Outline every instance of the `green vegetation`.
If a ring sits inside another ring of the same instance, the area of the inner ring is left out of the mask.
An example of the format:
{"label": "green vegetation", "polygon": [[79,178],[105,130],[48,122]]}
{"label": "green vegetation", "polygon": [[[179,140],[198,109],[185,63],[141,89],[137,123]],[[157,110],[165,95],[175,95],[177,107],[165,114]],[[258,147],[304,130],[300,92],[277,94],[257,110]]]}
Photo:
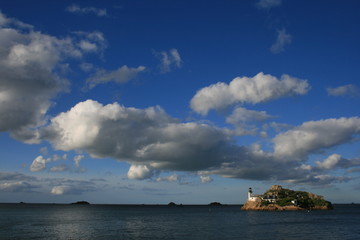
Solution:
{"label": "green vegetation", "polygon": [[[264,196],[276,196],[276,204],[280,206],[285,206],[294,205],[291,201],[296,201],[296,205],[302,208],[308,209],[316,207],[325,207],[332,208],[331,203],[323,199],[323,197],[310,193],[302,191],[295,191],[278,187],[280,188],[272,189],[272,188],[264,193]],[[261,205],[266,206],[270,204],[270,203],[265,200],[263,200]]]}

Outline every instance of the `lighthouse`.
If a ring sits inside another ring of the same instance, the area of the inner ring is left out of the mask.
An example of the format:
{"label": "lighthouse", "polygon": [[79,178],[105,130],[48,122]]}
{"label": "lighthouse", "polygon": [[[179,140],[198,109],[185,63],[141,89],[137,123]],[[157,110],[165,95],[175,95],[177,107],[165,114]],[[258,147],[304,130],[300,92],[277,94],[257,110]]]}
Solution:
{"label": "lighthouse", "polygon": [[250,187],[248,191],[248,200],[250,200],[252,196],[252,188]]}
{"label": "lighthouse", "polygon": [[256,201],[256,196],[255,198],[252,194],[253,192],[251,186],[248,191],[248,200],[251,201]]}

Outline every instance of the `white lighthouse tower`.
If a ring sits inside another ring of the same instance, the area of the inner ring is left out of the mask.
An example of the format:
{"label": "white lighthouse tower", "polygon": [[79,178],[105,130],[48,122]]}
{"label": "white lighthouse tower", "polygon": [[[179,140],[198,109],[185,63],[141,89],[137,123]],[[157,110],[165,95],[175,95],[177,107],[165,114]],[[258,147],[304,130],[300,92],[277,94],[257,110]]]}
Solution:
{"label": "white lighthouse tower", "polygon": [[256,196],[255,198],[252,194],[253,192],[251,186],[248,191],[248,201],[256,201]]}

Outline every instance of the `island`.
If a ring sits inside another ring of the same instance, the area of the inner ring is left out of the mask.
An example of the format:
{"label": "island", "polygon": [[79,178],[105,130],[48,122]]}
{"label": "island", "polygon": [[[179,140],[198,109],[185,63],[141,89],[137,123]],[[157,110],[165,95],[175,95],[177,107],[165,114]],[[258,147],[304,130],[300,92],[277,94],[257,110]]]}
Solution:
{"label": "island", "polygon": [[249,188],[248,195],[248,199],[246,203],[242,206],[242,210],[269,211],[299,210],[329,210],[333,208],[331,202],[325,200],[323,196],[317,195],[309,192],[301,191],[296,191],[284,188],[279,185],[274,185],[262,195],[253,195],[252,188]]}
{"label": "island", "polygon": [[79,205],[89,205],[90,203],[86,201],[79,201],[77,202],[72,203],[70,204]]}
{"label": "island", "polygon": [[171,202],[167,205],[170,206],[177,206],[177,204],[173,202]]}
{"label": "island", "polygon": [[223,205],[219,202],[212,202],[208,205],[211,206],[221,206]]}

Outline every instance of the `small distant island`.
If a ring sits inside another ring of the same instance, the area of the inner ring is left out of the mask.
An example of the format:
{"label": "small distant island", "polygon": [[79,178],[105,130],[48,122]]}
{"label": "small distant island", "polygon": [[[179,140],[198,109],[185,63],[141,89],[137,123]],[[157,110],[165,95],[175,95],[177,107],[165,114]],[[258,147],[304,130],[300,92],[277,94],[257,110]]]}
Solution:
{"label": "small distant island", "polygon": [[212,202],[208,205],[211,206],[221,206],[223,205],[219,202]]}
{"label": "small distant island", "polygon": [[283,188],[279,185],[274,185],[262,195],[252,195],[252,188],[249,188],[248,195],[248,199],[241,209],[244,210],[269,211],[299,210],[328,210],[333,208],[331,202],[325,200],[322,196],[311,193],[310,192],[298,191]]}
{"label": "small distant island", "polygon": [[86,201],[78,201],[70,204],[74,205],[89,205],[90,203]]}

